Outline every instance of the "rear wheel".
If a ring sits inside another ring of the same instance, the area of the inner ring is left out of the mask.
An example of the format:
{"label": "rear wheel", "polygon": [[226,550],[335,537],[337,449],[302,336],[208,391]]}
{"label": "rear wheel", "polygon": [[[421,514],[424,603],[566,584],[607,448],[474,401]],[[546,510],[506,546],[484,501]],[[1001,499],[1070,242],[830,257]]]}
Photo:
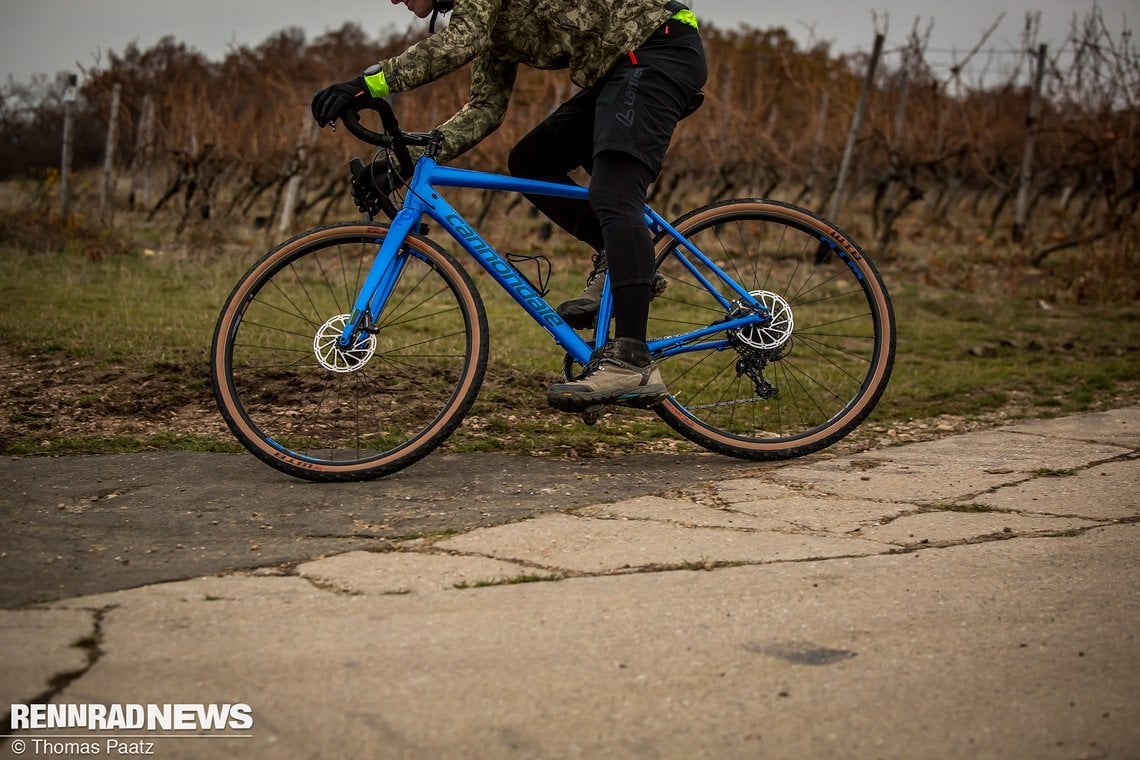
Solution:
{"label": "rear wheel", "polygon": [[212,350],[212,381],[219,408],[231,431],[250,452],[277,469],[300,478],[328,481],[362,480],[390,474],[417,461],[442,443],[461,421],[476,396],[485,371],[488,350],[486,312],[470,278],[452,257],[427,239],[410,236],[400,257],[405,260],[398,282],[374,325],[345,350],[336,343],[388,228],[377,224],[346,224],[317,229],[286,242],[256,263],[236,286],[217,321]]}
{"label": "rear wheel", "polygon": [[[771,315],[769,322],[711,336],[719,347],[670,355],[659,362],[670,395],[656,411],[676,431],[711,451],[751,459],[782,459],[804,455],[831,445],[854,430],[874,408],[888,383],[895,354],[895,326],[891,302],[877,270],[858,246],[834,226],[804,209],[776,202],[746,199],[721,202],[691,212],[672,225],[763,305]],[[740,298],[682,248],[692,270],[672,253],[677,241],[667,233],[656,242],[658,271],[667,278],[668,288],[653,304],[649,326],[650,336],[674,335],[750,313]],[[714,297],[700,280],[711,282],[721,299]]]}

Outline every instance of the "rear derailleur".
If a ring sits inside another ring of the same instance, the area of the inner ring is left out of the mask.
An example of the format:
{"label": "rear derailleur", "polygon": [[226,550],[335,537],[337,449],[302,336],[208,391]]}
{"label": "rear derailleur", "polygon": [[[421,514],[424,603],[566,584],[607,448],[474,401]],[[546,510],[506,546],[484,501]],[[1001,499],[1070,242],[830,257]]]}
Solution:
{"label": "rear derailleur", "polygon": [[779,359],[780,355],[772,356],[776,351],[754,348],[744,345],[740,345],[735,347],[740,355],[737,360],[735,368],[737,377],[747,376],[751,380],[756,396],[761,399],[766,400],[774,398],[779,395],[779,389],[772,384],[764,375],[764,371],[770,361]]}

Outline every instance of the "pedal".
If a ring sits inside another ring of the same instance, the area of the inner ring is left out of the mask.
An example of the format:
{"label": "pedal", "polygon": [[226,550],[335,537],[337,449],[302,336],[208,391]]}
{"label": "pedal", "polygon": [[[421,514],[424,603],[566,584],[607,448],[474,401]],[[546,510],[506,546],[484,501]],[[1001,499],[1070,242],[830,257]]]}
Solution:
{"label": "pedal", "polygon": [[595,425],[601,417],[605,409],[605,405],[591,405],[581,411],[581,416],[585,424],[589,426]]}

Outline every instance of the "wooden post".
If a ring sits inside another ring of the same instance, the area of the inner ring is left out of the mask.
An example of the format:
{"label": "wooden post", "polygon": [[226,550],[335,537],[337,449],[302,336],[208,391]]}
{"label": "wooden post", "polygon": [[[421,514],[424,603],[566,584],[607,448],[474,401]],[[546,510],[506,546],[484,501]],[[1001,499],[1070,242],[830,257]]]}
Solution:
{"label": "wooden post", "polygon": [[301,139],[297,149],[296,158],[296,165],[293,173],[288,179],[285,196],[278,225],[278,231],[283,234],[289,232],[293,222],[293,216],[303,174],[306,164],[306,155],[308,148],[315,136],[316,124],[306,113],[303,122],[301,133]]}
{"label": "wooden post", "polygon": [[144,98],[144,126],[142,134],[143,144],[143,192],[144,206],[149,206],[152,199],[156,125],[156,111],[154,97],[148,92]]}
{"label": "wooden post", "polygon": [[865,78],[860,92],[845,148],[829,213],[829,217],[834,221],[838,216],[841,208],[842,198],[854,152],[855,145],[860,131],[870,93],[873,86],[875,73],[884,42],[884,34],[878,32],[875,37],[873,48]]}
{"label": "wooden post", "polygon": [[1030,94],[1030,100],[1026,126],[1026,139],[1020,177],[1020,182],[1016,204],[1015,218],[1011,234],[1013,242],[1023,241],[1028,212],[1028,200],[1032,175],[1032,165],[1040,108],[1041,95],[1047,48],[1043,42],[1038,48],[1036,56],[1037,62],[1034,87]]}
{"label": "wooden post", "polygon": [[[151,167],[154,148],[153,143],[155,110],[153,96],[147,92],[144,96],[142,108],[137,122],[135,147],[130,166],[130,187],[129,191],[130,207],[134,209],[140,205],[144,207],[149,206],[152,193]],[[140,178],[142,187],[140,192]]]}
{"label": "wooden post", "polygon": [[[143,98],[143,110],[139,115],[135,130],[135,155],[131,156],[131,187],[128,194],[131,210],[150,205],[150,188],[152,188],[152,177],[150,177],[154,155],[154,97],[148,91]],[[140,180],[143,189],[139,189]]]}
{"label": "wooden post", "polygon": [[729,117],[733,102],[732,93],[733,65],[729,61],[720,73],[722,84],[721,107],[722,120],[721,131],[722,137],[729,138]]}
{"label": "wooden post", "polygon": [[899,74],[898,89],[898,100],[892,134],[892,140],[896,151],[901,150],[906,124],[906,111],[909,88],[909,70],[911,63],[911,56],[909,49],[903,53],[902,64]]}
{"label": "wooden post", "polygon": [[121,98],[121,83],[115,83],[112,92],[109,121],[106,140],[103,172],[100,201],[100,218],[103,224],[109,226],[113,212],[113,181],[114,153],[117,136],[117,129],[118,115]]}
{"label": "wooden post", "polygon": [[[820,170],[820,157],[821,149],[825,136],[830,94],[829,89],[821,89],[818,118],[814,140],[811,152],[809,175],[806,184],[808,192],[813,204],[817,203],[817,195],[815,187]],[[821,207],[824,198],[820,197],[818,202]]]}
{"label": "wooden post", "polygon": [[60,178],[60,217],[66,222],[70,215],[71,190],[70,185],[74,124],[74,104],[77,98],[77,75],[72,74],[67,76],[67,83],[63,98],[64,116]]}

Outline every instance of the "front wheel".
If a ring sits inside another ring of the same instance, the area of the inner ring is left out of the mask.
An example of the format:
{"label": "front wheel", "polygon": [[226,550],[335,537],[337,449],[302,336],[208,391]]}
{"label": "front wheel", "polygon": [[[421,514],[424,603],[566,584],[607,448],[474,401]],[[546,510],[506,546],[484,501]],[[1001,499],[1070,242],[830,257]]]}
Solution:
{"label": "front wheel", "polygon": [[487,322],[483,304],[468,275],[450,255],[425,238],[410,235],[397,259],[403,260],[398,282],[375,322],[345,349],[337,342],[388,228],[384,225],[352,223],[320,228],[294,238],[262,257],[238,283],[222,310],[214,333],[211,368],[213,387],[221,414],[237,439],[258,458],[289,475],[320,481],[364,480],[389,474],[416,462],[443,442],[456,428],[474,400],[483,378],[488,355]]}
{"label": "front wheel", "polygon": [[[672,225],[763,306],[772,317],[764,323],[725,332],[662,357],[660,369],[671,395],[656,408],[660,417],[682,435],[712,451],[748,459],[784,459],[804,455],[832,445],[855,429],[872,411],[888,384],[895,353],[895,325],[891,301],[879,274],[862,250],[836,227],[805,209],[772,201],[746,199],[721,202],[695,210]],[[650,335],[674,335],[750,314],[743,300],[669,234],[656,241],[658,271],[667,278],[668,288],[653,304],[649,323]]]}

